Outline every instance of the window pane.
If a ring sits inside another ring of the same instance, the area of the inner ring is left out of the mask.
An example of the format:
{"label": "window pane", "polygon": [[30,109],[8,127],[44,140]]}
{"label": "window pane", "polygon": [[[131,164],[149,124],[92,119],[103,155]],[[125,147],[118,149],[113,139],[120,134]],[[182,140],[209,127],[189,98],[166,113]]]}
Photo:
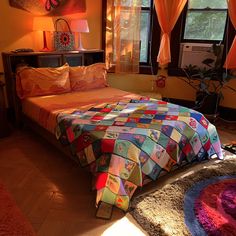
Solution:
{"label": "window pane", "polygon": [[118,0],[114,0],[114,6],[130,7],[140,6],[140,2],[141,4],[140,0],[121,0],[123,1]]}
{"label": "window pane", "polygon": [[148,11],[142,11],[141,15],[140,30],[140,38],[141,42],[140,55],[140,62],[148,62],[148,43],[149,37],[150,19],[150,12]]}
{"label": "window pane", "polygon": [[196,8],[200,9],[209,8],[216,9],[216,8],[220,9],[224,8],[222,9],[227,9],[227,1],[225,0],[207,0],[209,1],[203,0],[189,0],[189,4],[188,8]]}
{"label": "window pane", "polygon": [[151,3],[151,0],[142,0],[142,7],[150,7]]}
{"label": "window pane", "polygon": [[196,12],[188,11],[187,16],[184,35],[184,39],[188,39],[207,40],[222,40],[223,38],[226,21],[227,12],[225,11],[221,12],[217,11],[213,12],[212,11]]}

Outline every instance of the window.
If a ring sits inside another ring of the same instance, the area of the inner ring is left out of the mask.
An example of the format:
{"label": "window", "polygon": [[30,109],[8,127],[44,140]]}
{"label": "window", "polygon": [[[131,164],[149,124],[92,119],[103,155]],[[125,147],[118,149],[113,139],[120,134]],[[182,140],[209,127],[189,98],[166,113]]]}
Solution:
{"label": "window", "polygon": [[209,1],[201,0],[189,0],[184,32],[183,39],[188,41],[189,40],[215,41],[221,41],[223,40],[226,22],[227,16],[227,4],[226,0],[213,0]]}
{"label": "window", "polygon": [[[146,74],[157,74],[157,66],[156,60],[160,43],[160,37],[161,33],[159,24],[157,19],[156,12],[153,6],[153,0],[141,0],[140,28],[140,39],[138,47],[140,48],[139,62],[139,73]],[[103,48],[106,53],[106,60],[109,61],[111,66],[110,71],[114,71],[113,63],[115,57],[113,48],[117,45],[112,45],[114,37],[112,32],[113,32],[112,18],[114,13],[111,8],[116,1],[112,0],[102,0],[102,4],[103,4],[102,8],[103,10],[102,15],[103,19],[103,40],[102,38]],[[122,0],[122,4],[128,3],[133,1],[127,0]],[[125,17],[121,17],[121,21]]]}
{"label": "window", "polygon": [[208,44],[215,43],[220,43],[224,45],[222,59],[222,65],[225,60],[227,53],[230,48],[235,36],[235,30],[228,16],[227,11],[227,0],[213,0],[209,1],[201,0],[188,0],[188,4],[186,4],[185,8],[182,13],[177,22],[171,34],[171,62],[168,66],[168,75],[175,76],[179,76],[184,75],[183,71],[179,68],[181,55],[181,43],[204,43]]}
{"label": "window", "polygon": [[141,18],[140,21],[140,38],[141,42],[140,49],[140,62],[143,63],[149,63],[149,50],[150,32],[151,25],[152,11],[152,0],[142,0]]}

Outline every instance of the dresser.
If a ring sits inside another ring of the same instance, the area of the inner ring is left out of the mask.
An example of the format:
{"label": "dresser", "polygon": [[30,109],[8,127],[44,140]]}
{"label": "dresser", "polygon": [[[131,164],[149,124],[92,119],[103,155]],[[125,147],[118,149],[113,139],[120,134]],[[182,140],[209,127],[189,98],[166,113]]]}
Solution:
{"label": "dresser", "polygon": [[17,66],[22,65],[26,65],[34,67],[59,67],[67,62],[71,66],[80,66],[84,65],[86,66],[91,64],[100,62],[104,62],[104,50],[85,50],[83,51],[68,51],[38,52],[3,52],[2,55],[5,78],[7,96],[8,106],[10,118],[13,122],[19,120],[19,117],[17,117],[20,112],[19,102],[15,92],[15,74]]}

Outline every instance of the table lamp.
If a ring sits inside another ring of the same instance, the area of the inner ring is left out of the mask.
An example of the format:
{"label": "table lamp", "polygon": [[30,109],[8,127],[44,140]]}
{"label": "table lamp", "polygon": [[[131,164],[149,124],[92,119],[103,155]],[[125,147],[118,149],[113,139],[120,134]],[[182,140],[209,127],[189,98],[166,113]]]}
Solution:
{"label": "table lamp", "polygon": [[54,31],[54,26],[52,18],[48,17],[35,17],[33,23],[33,30],[36,31],[43,31],[43,48],[39,51],[50,51],[47,45],[46,35],[46,31]]}
{"label": "table lamp", "polygon": [[72,20],[71,23],[71,30],[74,32],[78,32],[79,34],[79,45],[78,50],[86,50],[83,47],[81,37],[81,33],[88,33],[89,31],[88,23],[87,20],[83,19],[79,19],[75,20]]}

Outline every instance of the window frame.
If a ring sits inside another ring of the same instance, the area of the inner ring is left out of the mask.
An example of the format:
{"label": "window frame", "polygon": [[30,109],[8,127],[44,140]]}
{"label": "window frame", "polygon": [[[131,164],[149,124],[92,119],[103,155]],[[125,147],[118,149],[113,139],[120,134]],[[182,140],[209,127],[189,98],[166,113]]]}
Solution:
{"label": "window frame", "polygon": [[141,7],[141,15],[142,13],[142,12],[147,11],[149,11],[150,20],[149,24],[150,28],[149,26],[148,39],[148,45],[147,58],[147,62],[140,62],[140,65],[149,65],[150,63],[150,56],[151,40],[152,31],[153,13],[152,8],[153,4],[153,0],[150,0],[150,7]]}
{"label": "window frame", "polygon": [[[216,40],[191,40],[187,39],[187,40],[183,38],[184,34],[184,29],[186,21],[188,8],[188,2],[187,2],[180,16],[177,21],[175,26],[171,34],[171,40],[170,44],[171,50],[171,63],[168,64],[168,75],[171,76],[185,76],[185,75],[181,68],[178,67],[179,61],[180,48],[180,44],[185,42],[194,43],[218,43],[220,42],[228,47],[224,47],[222,58],[222,67],[226,57],[226,56],[230,48],[235,36],[236,32],[236,31],[228,15],[228,11],[227,14],[226,23],[224,31],[224,36],[222,41]],[[228,30],[228,35],[227,33]]]}

